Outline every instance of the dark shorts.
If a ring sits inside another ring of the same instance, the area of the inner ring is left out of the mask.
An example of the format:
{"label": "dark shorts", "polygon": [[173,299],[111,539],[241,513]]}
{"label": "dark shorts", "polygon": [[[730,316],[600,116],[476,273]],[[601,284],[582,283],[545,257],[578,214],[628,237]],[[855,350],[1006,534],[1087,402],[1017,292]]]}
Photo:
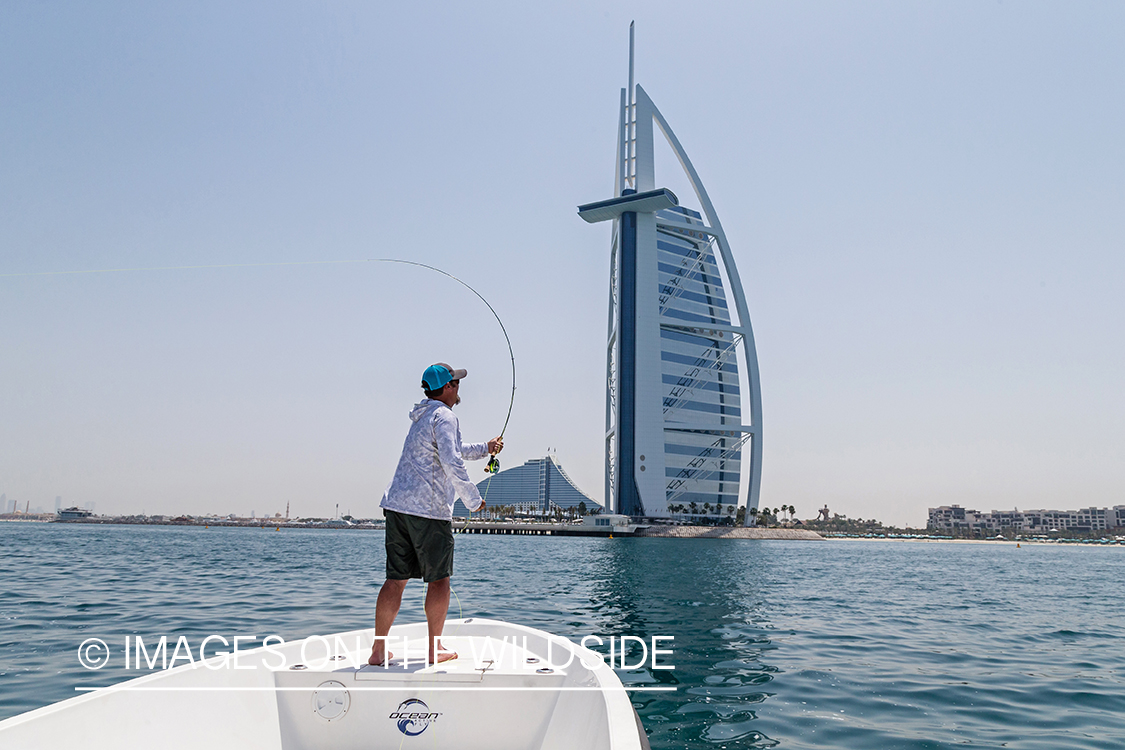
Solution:
{"label": "dark shorts", "polygon": [[451,576],[453,571],[454,540],[451,521],[433,519],[385,510],[386,575],[387,579],[402,580],[421,577],[427,583]]}

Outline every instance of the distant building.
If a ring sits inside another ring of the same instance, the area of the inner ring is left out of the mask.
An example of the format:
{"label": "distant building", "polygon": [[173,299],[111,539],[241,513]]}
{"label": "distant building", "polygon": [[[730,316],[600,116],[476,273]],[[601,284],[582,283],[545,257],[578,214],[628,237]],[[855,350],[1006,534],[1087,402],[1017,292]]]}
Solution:
{"label": "distant building", "polygon": [[[565,472],[554,456],[549,455],[539,459],[528,460],[525,464],[505,470],[478,483],[477,486],[488,507],[513,506],[516,512],[534,515],[550,515],[557,508],[566,512],[584,503],[588,513],[599,511],[602,506],[579,489]],[[463,517],[468,515],[468,508],[458,499],[453,512],[455,516]]]}
{"label": "distant building", "polygon": [[928,528],[938,530],[977,530],[1000,531],[1008,529],[1033,532],[1066,531],[1101,531],[1125,527],[1125,505],[1118,505],[1111,508],[1090,508],[1066,511],[1052,510],[1000,511],[982,512],[954,505],[929,508]]}
{"label": "distant building", "polygon": [[57,513],[61,510],[62,504],[62,499],[60,495],[55,498],[55,512]]}

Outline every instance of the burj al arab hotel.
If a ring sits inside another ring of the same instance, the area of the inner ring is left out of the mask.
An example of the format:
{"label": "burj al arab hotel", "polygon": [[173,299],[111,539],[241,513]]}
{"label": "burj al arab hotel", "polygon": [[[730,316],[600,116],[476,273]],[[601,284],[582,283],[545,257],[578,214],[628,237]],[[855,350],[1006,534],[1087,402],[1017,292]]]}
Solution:
{"label": "burj al arab hotel", "polygon": [[[579,206],[579,215],[588,222],[612,221],[607,366],[605,453],[606,510],[627,515],[658,518],[681,514],[733,518],[739,505],[757,509],[761,475],[761,399],[757,358],[746,300],[727,237],[699,175],[667,120],[633,76],[633,30],[630,26],[629,88],[621,91],[615,187],[613,198]],[[654,139],[657,132],[667,141],[694,192],[699,211],[681,205],[676,195],[659,185],[655,172]]]}

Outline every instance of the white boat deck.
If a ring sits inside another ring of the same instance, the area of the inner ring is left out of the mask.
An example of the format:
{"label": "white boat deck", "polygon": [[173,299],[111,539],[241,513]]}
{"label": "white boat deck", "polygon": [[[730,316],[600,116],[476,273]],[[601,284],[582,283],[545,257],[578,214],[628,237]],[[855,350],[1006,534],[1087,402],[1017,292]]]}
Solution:
{"label": "white boat deck", "polygon": [[427,651],[425,623],[392,628],[389,650],[395,655],[386,667],[365,665],[375,633],[366,629],[241,652],[236,669],[212,659],[157,672],[0,722],[0,747],[7,749],[53,747],[124,748],[303,750],[317,748],[353,748],[401,750],[412,747],[496,750],[639,750],[647,745],[628,696],[616,675],[594,653],[544,632],[503,622],[470,618],[448,622],[442,642],[459,653],[458,659],[431,666],[425,662]]}

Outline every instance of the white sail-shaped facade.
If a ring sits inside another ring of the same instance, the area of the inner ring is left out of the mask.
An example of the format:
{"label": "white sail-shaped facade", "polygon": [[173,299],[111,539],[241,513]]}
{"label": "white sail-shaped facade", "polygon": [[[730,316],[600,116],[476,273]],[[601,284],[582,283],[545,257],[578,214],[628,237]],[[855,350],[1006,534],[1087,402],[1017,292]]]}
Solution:
{"label": "white sail-shaped facade", "polygon": [[[633,84],[630,64],[630,89],[622,90],[615,199],[580,207],[580,214],[589,221],[613,219],[606,400],[606,497],[609,510],[633,516],[664,517],[676,514],[733,518],[737,506],[757,508],[761,474],[761,402],[757,359],[746,301],[726,236],[699,176],[669,125],[641,86]],[[654,137],[657,132],[666,139],[695,193],[701,212],[682,207],[672,192],[656,188]]]}

